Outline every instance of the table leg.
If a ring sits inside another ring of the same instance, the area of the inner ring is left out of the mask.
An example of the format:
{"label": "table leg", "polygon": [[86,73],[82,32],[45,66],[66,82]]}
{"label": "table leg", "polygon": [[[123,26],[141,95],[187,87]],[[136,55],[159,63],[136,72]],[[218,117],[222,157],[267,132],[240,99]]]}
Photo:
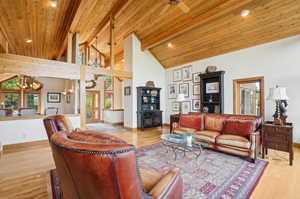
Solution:
{"label": "table leg", "polygon": [[177,155],[175,147],[172,147],[174,155],[174,159],[176,162],[177,156]]}

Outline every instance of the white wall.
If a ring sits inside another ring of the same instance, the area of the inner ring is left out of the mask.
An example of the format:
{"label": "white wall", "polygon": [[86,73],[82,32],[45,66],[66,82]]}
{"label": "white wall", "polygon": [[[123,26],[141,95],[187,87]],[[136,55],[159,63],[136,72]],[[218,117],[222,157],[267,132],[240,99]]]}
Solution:
{"label": "white wall", "polygon": [[[185,66],[191,64],[193,68],[193,72],[204,72],[206,67],[210,65],[217,66],[218,70],[222,70],[226,71],[224,84],[225,94],[224,105],[225,103],[225,113],[233,113],[233,80],[236,79],[260,76],[264,76],[265,82],[265,96],[267,97],[269,93],[269,88],[277,85],[287,87],[287,93],[290,98],[288,110],[288,120],[294,123],[294,139],[296,142],[300,142],[300,95],[299,89],[300,85],[300,36],[296,36],[262,45],[210,58],[183,65]],[[270,101],[265,101],[265,111],[267,120],[272,120],[272,115],[274,112],[274,103]],[[172,71],[183,66],[178,67],[167,70],[166,77],[168,84],[172,83]],[[167,110],[165,116],[169,123],[169,115],[172,113],[171,108],[171,100],[167,100]]]}
{"label": "white wall", "polygon": [[71,93],[71,100],[69,104],[66,103],[66,100],[65,95],[61,95],[61,102],[59,103],[48,103],[47,100],[47,93],[50,92],[54,92],[61,93],[65,91],[66,88],[67,90],[72,88],[72,82],[74,81],[64,79],[54,78],[49,78],[39,77],[35,79],[44,84],[44,85],[41,91],[41,93],[42,113],[49,107],[55,107],[59,109],[59,113],[68,114],[74,114],[75,112],[74,101],[75,95]]}
{"label": "white wall", "polygon": [[[47,134],[44,127],[43,123],[43,119],[31,119],[27,120],[17,120],[1,121],[0,124],[0,141],[3,145],[20,143],[29,142],[48,139],[47,138]],[[73,126],[73,128],[79,128],[80,126],[80,119],[79,115],[74,117],[68,117],[71,122]]]}
{"label": "white wall", "polygon": [[123,123],[124,121],[124,111],[118,111],[104,110],[103,114],[103,118],[104,122],[107,122],[112,124],[117,123]]}
{"label": "white wall", "polygon": [[161,64],[157,61],[149,51],[141,51],[141,43],[135,35],[131,35],[124,40],[125,64],[125,70],[132,71],[133,75],[133,79],[125,81],[125,86],[130,85],[132,93],[131,96],[126,96],[124,105],[124,125],[128,127],[135,128],[137,127],[137,117],[136,113],[137,109],[137,94],[136,87],[141,86],[145,86],[147,81],[154,81],[156,87],[162,88],[161,95],[161,110],[165,111],[165,90],[166,86],[165,75],[165,70]]}

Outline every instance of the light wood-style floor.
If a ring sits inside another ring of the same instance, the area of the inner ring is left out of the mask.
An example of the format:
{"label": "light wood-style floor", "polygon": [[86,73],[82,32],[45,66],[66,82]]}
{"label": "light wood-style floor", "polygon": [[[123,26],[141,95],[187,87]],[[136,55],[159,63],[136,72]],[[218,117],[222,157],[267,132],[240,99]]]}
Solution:
{"label": "light wood-style floor", "polygon": [[[29,199],[33,198],[38,199],[51,198],[51,193],[49,185],[49,170],[55,167],[52,159],[51,152],[47,141],[42,141],[30,147],[20,145],[17,147],[12,146],[5,149],[0,161],[0,199]],[[252,195],[250,199],[296,199],[300,198],[300,149],[295,147],[295,155],[294,166],[289,166],[287,161],[288,155],[280,152],[270,151],[267,160],[269,164],[258,185]],[[121,133],[115,135],[138,147],[141,147],[154,144],[160,142],[160,137],[162,130],[158,129],[151,130]],[[163,129],[164,132],[168,132],[168,129]]]}

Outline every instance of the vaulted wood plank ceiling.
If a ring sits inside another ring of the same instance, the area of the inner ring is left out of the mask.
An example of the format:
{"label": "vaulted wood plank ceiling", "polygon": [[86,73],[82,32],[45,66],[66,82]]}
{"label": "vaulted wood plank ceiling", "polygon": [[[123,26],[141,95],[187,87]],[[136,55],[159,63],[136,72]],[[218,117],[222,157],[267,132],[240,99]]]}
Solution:
{"label": "vaulted wood plank ceiling", "polygon": [[[128,35],[133,32],[138,36],[142,43],[143,47],[150,46],[150,50],[163,66],[167,68],[185,64],[189,62],[214,56],[269,42],[295,35],[300,34],[300,0],[254,0],[250,1],[226,0],[213,0],[209,1],[199,0],[184,0],[185,4],[190,7],[190,12],[186,13],[182,12],[178,7],[170,7],[164,14],[162,11],[167,1],[144,0],[142,4],[138,0],[133,0],[120,14],[116,19],[115,27],[116,31],[116,51],[119,58],[122,53],[123,47],[123,39]],[[98,35],[97,48],[109,57],[109,47],[107,43],[109,40],[109,27],[105,27],[107,28]],[[175,36],[151,47],[152,42],[158,38],[163,39],[163,35],[174,34]],[[180,34],[176,34],[192,21],[198,25]],[[243,9],[250,9],[250,15],[244,18],[240,14]],[[195,21],[195,19],[202,19],[204,23]],[[172,47],[168,47],[167,43],[172,43]],[[224,13],[219,15],[217,14],[224,11]]]}
{"label": "vaulted wood plank ceiling", "polygon": [[[93,29],[103,18],[106,15],[117,0],[57,0],[57,7],[50,7],[50,0],[0,0],[0,30],[6,33],[9,41],[9,52],[21,55],[50,59],[55,57],[62,46],[65,39],[80,5],[84,12],[77,21],[74,28],[74,31],[80,32],[83,40],[87,38],[87,37]],[[32,43],[25,43],[28,39],[32,40]]]}
{"label": "vaulted wood plank ceiling", "polygon": [[[120,4],[123,9],[115,15],[116,57],[119,63],[123,58],[123,38],[134,32],[142,42],[142,47],[150,50],[157,59],[166,67],[172,67],[193,61],[226,53],[257,45],[295,35],[300,34],[300,0],[191,0],[182,0],[191,10],[186,14],[177,6],[168,6],[168,0],[58,0],[57,8],[49,7],[49,0],[0,0],[0,28],[8,37],[11,53],[51,59],[56,57],[59,51],[64,50],[63,46],[68,31],[77,31],[80,35],[80,43],[91,42],[109,59],[109,23],[106,23],[110,12]],[[244,18],[239,15],[243,9],[250,9],[250,15]],[[33,39],[31,44],[26,44],[25,39]],[[172,47],[167,46],[168,42],[172,43]],[[0,52],[4,47],[0,45]],[[97,39],[91,38],[97,35]],[[79,10],[82,14],[78,15]]]}

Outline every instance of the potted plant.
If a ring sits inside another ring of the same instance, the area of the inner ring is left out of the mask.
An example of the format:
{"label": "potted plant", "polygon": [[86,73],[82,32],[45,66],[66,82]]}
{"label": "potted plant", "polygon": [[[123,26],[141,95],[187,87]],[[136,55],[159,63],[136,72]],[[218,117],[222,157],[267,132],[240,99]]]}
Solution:
{"label": "potted plant", "polygon": [[185,134],[186,142],[187,146],[193,147],[192,146],[192,142],[194,134],[193,132],[186,132]]}

